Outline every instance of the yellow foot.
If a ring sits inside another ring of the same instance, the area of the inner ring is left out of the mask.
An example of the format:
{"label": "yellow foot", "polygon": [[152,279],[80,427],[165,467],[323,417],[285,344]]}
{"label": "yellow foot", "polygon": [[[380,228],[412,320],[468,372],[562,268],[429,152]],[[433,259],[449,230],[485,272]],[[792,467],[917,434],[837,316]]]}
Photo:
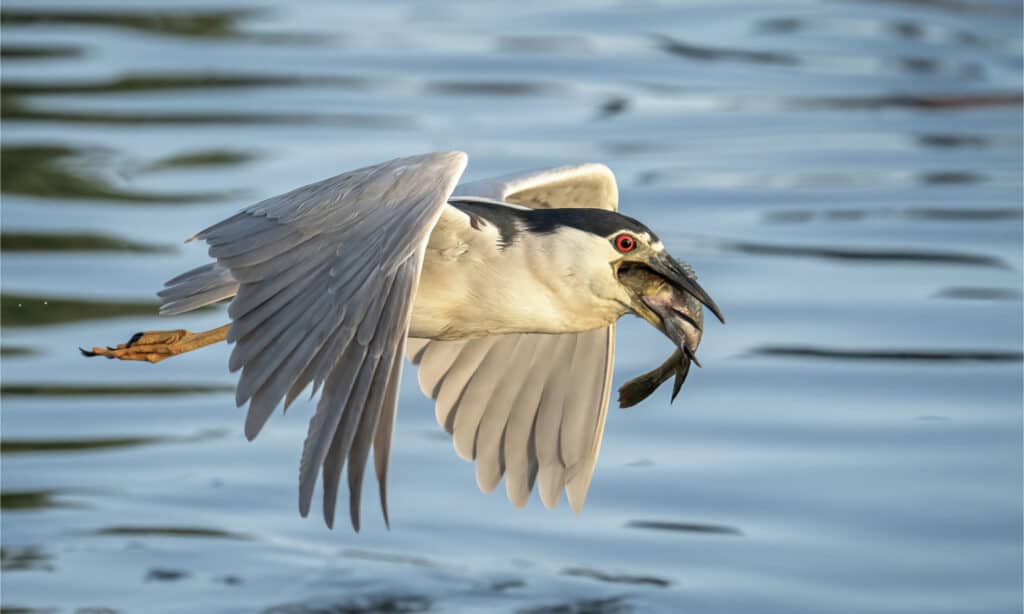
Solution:
{"label": "yellow foot", "polygon": [[112,359],[143,361],[155,363],[176,355],[188,352],[225,339],[228,325],[211,330],[195,333],[182,329],[167,331],[149,331],[137,333],[126,343],[119,344],[115,347],[94,347],[91,351],[79,348],[83,355],[88,357],[103,356]]}

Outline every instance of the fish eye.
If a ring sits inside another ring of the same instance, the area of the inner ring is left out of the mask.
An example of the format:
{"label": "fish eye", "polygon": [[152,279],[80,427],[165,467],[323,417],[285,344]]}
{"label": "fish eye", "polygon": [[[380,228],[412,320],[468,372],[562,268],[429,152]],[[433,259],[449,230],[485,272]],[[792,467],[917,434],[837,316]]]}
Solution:
{"label": "fish eye", "polygon": [[627,253],[632,251],[636,248],[637,242],[636,238],[630,234],[626,233],[623,233],[616,236],[613,241],[616,249],[621,253]]}

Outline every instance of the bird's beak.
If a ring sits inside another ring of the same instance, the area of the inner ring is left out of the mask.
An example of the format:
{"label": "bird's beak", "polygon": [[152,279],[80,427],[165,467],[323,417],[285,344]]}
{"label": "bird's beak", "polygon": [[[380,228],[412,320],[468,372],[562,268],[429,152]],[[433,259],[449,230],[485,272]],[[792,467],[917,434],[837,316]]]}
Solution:
{"label": "bird's beak", "polygon": [[619,279],[634,295],[632,307],[634,312],[666,335],[688,356],[697,363],[695,354],[701,338],[703,322],[702,303],[724,323],[720,309],[703,288],[697,283],[695,275],[687,266],[681,264],[663,251],[651,255],[643,261],[622,263],[619,268]]}

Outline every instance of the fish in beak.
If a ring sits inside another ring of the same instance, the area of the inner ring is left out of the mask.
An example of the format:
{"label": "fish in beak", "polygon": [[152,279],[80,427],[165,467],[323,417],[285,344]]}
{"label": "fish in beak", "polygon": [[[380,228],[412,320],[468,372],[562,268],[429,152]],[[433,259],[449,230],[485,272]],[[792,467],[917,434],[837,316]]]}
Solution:
{"label": "fish in beak", "polygon": [[626,262],[621,264],[618,271],[619,281],[633,293],[633,310],[668,337],[678,349],[659,367],[624,384],[620,389],[620,407],[630,407],[645,399],[670,377],[675,376],[672,399],[674,401],[689,371],[691,361],[700,367],[696,354],[702,336],[703,318],[703,307],[707,307],[723,324],[724,319],[718,306],[698,283],[692,269],[663,252],[658,252],[642,262]]}

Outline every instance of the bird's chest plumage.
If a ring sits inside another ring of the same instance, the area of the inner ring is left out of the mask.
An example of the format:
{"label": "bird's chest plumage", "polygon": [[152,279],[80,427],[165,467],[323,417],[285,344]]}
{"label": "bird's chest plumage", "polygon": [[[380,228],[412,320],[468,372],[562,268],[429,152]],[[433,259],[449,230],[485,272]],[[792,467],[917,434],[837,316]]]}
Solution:
{"label": "bird's chest plumage", "polygon": [[445,212],[433,232],[425,254],[421,277],[414,303],[410,333],[413,337],[455,339],[488,335],[528,332],[564,333],[594,329],[614,323],[625,309],[598,286],[613,277],[600,267],[611,268],[607,263],[591,261],[578,247],[550,235],[536,236],[521,232],[511,237],[512,231],[468,217],[457,210]]}

